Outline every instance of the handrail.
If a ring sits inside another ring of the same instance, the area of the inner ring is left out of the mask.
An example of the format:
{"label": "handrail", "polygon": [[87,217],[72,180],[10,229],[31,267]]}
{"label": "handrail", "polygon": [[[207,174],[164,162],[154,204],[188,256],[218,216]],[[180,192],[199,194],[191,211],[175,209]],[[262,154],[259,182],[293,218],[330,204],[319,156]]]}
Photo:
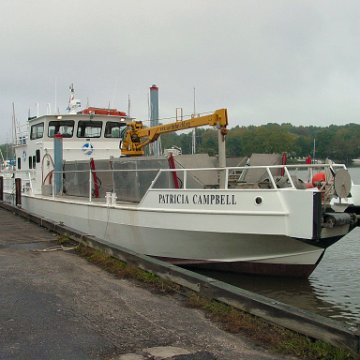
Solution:
{"label": "handrail", "polygon": [[[303,165],[305,164],[296,165],[290,164],[292,165],[262,165],[248,166],[230,167],[226,167],[192,168],[177,168],[175,172],[188,171],[209,171],[232,170],[240,170],[263,169],[278,169],[287,168],[296,169],[300,168],[304,169],[311,168],[322,168],[341,167],[346,169],[346,166],[343,164],[315,164]],[[161,168],[152,168],[142,169],[136,168],[138,169],[102,169],[98,171],[103,172],[147,172],[154,171],[169,172],[173,172],[175,169]],[[81,173],[88,172],[88,169],[81,170],[77,170],[66,170],[54,172],[55,173],[72,173],[77,172]]]}
{"label": "handrail", "polygon": [[[181,179],[183,183],[182,190],[189,189],[189,179],[193,178],[189,174],[197,172],[215,172],[214,176],[218,176],[220,171],[225,172],[225,180],[224,188],[219,190],[229,190],[229,181],[231,172],[237,172],[261,169],[265,170],[271,189],[283,190],[296,189],[295,181],[290,171],[295,170],[311,170],[316,169],[321,170],[325,169],[342,168],[346,169],[345,164],[294,164],[290,165],[269,165],[247,166],[234,167],[214,168],[179,168],[175,170],[178,175],[181,174]],[[146,191],[152,191],[162,189],[162,187],[156,187],[162,174],[168,174],[175,171],[167,168],[161,169],[157,168],[143,169],[136,169],[105,169],[97,170],[98,173],[140,173],[157,172]],[[71,169],[70,170],[54,171],[54,174],[58,173],[65,174],[87,173],[88,175],[89,190],[88,194],[89,202],[93,201],[92,196],[92,188],[93,182],[91,169],[85,169],[81,170]],[[273,171],[278,169],[284,170],[285,178],[288,178],[288,186],[283,188],[277,188],[277,176],[273,174]],[[54,198],[54,181],[52,184],[53,189],[52,193]],[[195,189],[195,187],[190,187],[191,189]],[[266,191],[270,189],[262,189]],[[167,186],[166,189],[170,189]]]}
{"label": "handrail", "polygon": [[[237,166],[220,168],[209,167],[205,168],[182,168],[172,169],[166,168],[160,169],[155,167],[147,169],[141,168],[124,169],[120,168],[112,169],[97,169],[99,180],[102,181],[101,172],[105,180],[104,184],[112,186],[103,187],[103,191],[121,192],[123,201],[139,202],[147,192],[164,191],[205,190],[212,186],[218,191],[249,191],[251,186],[247,186],[248,182],[241,180],[246,179],[243,175],[253,170],[263,170],[258,172],[260,181],[253,177],[254,183],[259,184],[260,191],[293,191],[299,188],[298,179],[309,183],[313,172],[324,171],[334,172],[340,168],[348,169],[344,164],[300,164],[282,165]],[[72,174],[72,176],[66,176],[63,185],[67,187],[65,191],[71,195],[77,195],[87,199],[91,202],[98,201],[92,194],[95,179],[92,176],[91,167],[84,169],[67,169],[59,171],[53,171],[54,174]],[[46,188],[42,188],[41,184],[36,182],[34,178],[39,169],[13,171],[13,173],[24,181],[22,189],[27,195],[38,193],[47,193]],[[129,193],[122,188],[118,187],[121,176],[117,176],[116,173],[123,173],[126,179],[134,179],[134,187]],[[175,171],[183,186],[178,190],[173,188],[173,184],[169,178],[169,174]],[[10,192],[14,178],[3,177]],[[59,194],[55,194],[55,182],[51,180],[52,198],[62,194],[63,188]],[[79,187],[79,183],[72,183],[72,179],[77,179],[77,174],[86,174],[79,177],[83,187]],[[144,176],[145,182],[135,180],[136,176],[141,179],[144,173],[150,176]],[[225,183],[221,182],[220,187],[219,178],[221,173]],[[280,181],[280,168],[285,176]],[[105,173],[112,174],[112,181]],[[203,172],[209,172],[205,175],[200,176]],[[86,180],[88,185],[83,186]]]}

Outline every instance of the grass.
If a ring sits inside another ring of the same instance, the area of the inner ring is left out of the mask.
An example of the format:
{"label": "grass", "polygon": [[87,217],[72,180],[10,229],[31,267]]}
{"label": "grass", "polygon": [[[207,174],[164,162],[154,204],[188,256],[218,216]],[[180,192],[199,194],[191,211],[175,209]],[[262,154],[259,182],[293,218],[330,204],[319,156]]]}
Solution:
{"label": "grass", "polygon": [[346,360],[355,359],[349,351],[336,347],[321,341],[312,339],[300,334],[272,324],[252,315],[233,308],[217,301],[204,298],[193,292],[185,291],[178,285],[162,279],[153,273],[147,272],[136,267],[125,263],[103,252],[83,245],[79,245],[76,250],[77,254],[100,267],[118,278],[132,279],[143,284],[147,288],[162,294],[187,293],[186,302],[186,306],[202,310],[210,320],[217,324],[223,329],[231,333],[244,335],[261,346],[268,349],[272,352],[280,354],[294,356],[306,360]]}
{"label": "grass", "polygon": [[187,300],[187,306],[203,310],[210,319],[226,331],[246,336],[260,345],[268,347],[270,351],[281,354],[295,356],[302,359],[311,360],[319,359],[330,360],[338,360],[353,359],[352,355],[349,351],[335,347],[322,341],[312,339],[305,336],[267,322],[250,314],[246,313],[214,300],[209,300],[193,293]]}
{"label": "grass", "polygon": [[62,234],[64,235],[59,235],[57,238],[59,245],[65,246],[69,246],[78,245],[78,243],[69,238],[66,234]]}
{"label": "grass", "polygon": [[107,254],[102,251],[93,249],[80,244],[76,251],[78,255],[85,258],[90,262],[97,265],[118,278],[132,279],[146,285],[151,290],[166,294],[171,294],[180,290],[180,286],[169,281],[164,280],[155,274],[150,272],[145,271],[135,266],[127,264]]}

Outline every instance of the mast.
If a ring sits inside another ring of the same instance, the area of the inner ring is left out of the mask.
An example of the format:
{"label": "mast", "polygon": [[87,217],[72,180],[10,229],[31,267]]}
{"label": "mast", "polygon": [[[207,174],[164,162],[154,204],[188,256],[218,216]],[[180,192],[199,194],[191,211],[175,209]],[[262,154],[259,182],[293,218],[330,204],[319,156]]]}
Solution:
{"label": "mast", "polygon": [[313,161],[314,165],[316,163],[315,159],[316,153],[316,141],[314,137],[313,144]]}
{"label": "mast", "polygon": [[54,89],[54,114],[58,113],[57,110],[57,78],[55,78]]}
{"label": "mast", "polygon": [[68,113],[72,114],[76,114],[78,109],[81,107],[81,102],[80,100],[75,98],[75,92],[73,84],[72,83],[69,87],[70,91],[69,101],[67,109]]}
{"label": "mast", "polygon": [[127,116],[130,117],[131,105],[131,101],[129,93],[128,96],[128,103]]}
{"label": "mast", "polygon": [[16,119],[15,112],[15,106],[13,101],[12,106],[13,113],[12,118],[12,141],[15,146],[17,139]]}
{"label": "mast", "polygon": [[[196,130],[194,127],[192,130],[192,154],[195,154],[196,152]],[[196,90],[194,86],[193,91],[193,117],[197,116],[196,115]]]}

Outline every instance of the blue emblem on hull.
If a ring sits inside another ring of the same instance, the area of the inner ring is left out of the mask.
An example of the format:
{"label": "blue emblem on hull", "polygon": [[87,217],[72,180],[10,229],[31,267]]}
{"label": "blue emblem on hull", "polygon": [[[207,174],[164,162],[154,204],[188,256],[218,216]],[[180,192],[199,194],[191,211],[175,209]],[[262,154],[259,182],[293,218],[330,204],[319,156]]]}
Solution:
{"label": "blue emblem on hull", "polygon": [[93,152],[94,151],[93,146],[91,143],[86,143],[82,146],[82,150],[84,154],[90,156]]}

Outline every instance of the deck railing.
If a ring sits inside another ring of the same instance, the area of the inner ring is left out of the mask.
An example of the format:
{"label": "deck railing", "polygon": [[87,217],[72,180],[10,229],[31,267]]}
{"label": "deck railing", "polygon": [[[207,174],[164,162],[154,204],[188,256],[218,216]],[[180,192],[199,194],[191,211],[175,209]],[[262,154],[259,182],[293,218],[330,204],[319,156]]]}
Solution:
{"label": "deck railing", "polygon": [[[299,189],[299,183],[310,182],[314,173],[327,169],[334,172],[336,168],[346,168],[343,165],[315,164],[313,165],[295,165],[251,166],[219,168],[166,169],[117,169],[107,170],[103,169],[94,171],[90,170],[70,170],[59,172],[63,182],[59,193],[84,197],[88,197],[89,201],[93,201],[95,194],[96,186],[101,187],[97,196],[104,198],[107,193],[116,193],[117,199],[121,201],[139,202],[147,191],[163,189],[181,190],[194,189],[215,189],[232,190],[237,187],[242,189],[258,183],[260,190],[279,189],[278,179],[282,179],[283,186],[279,190]],[[247,180],[247,176],[252,172],[260,177],[250,184]],[[52,181],[52,196],[56,196],[55,185]],[[174,181],[174,175],[178,181]]]}
{"label": "deck railing", "polygon": [[[320,171],[329,171],[334,173],[339,168],[347,168],[342,164],[313,164],[297,165],[252,166],[217,168],[165,169],[152,168],[148,169],[98,169],[94,171],[90,169],[79,170],[74,169],[57,172],[53,171],[48,184],[41,184],[42,180],[34,177],[40,173],[34,170],[28,171],[17,171],[14,176],[4,176],[4,190],[14,192],[14,177],[22,177],[22,192],[31,195],[38,194],[49,195],[53,197],[61,195],[80,196],[94,202],[94,197],[104,199],[109,198],[109,194],[121,201],[140,202],[147,191],[153,191],[161,189],[181,190],[200,189],[219,189],[223,190],[246,189],[272,190],[276,189],[280,190],[299,189],[299,183],[311,182],[312,175]],[[60,179],[61,183],[57,186],[54,179]],[[282,185],[279,189],[279,179]]]}

